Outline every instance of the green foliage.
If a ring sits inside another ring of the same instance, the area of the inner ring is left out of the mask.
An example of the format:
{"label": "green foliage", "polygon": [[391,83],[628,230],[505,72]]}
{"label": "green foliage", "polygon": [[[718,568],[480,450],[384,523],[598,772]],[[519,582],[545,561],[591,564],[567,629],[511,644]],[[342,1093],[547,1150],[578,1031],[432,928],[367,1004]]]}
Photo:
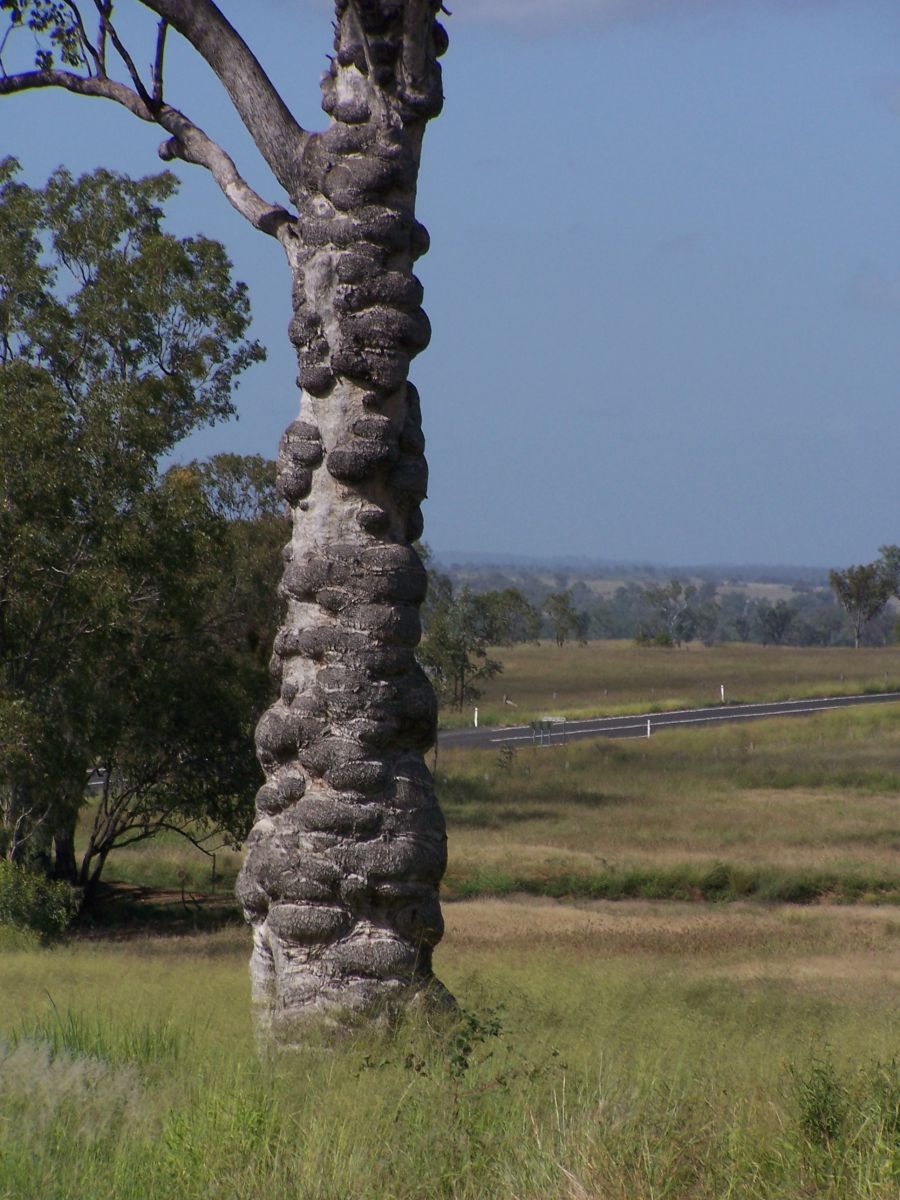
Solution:
{"label": "green foliage", "polygon": [[[0,172],[0,527],[0,815],[13,856],[46,867],[55,841],[58,871],[90,889],[113,845],[171,826],[187,831],[205,822],[239,837],[244,831],[257,772],[250,747],[253,719],[268,688],[258,646],[275,614],[241,564],[261,516],[225,511],[224,493],[267,494],[262,478],[272,467],[252,459],[242,484],[240,459],[160,470],[160,463],[190,431],[230,414],[237,378],[263,351],[243,338],[250,318],[247,298],[219,244],[202,237],[178,239],[162,231],[163,206],[177,186],[170,174],[135,181],[103,169],[77,179],[60,169],[41,190],[17,182],[17,163],[5,159]],[[88,771],[102,766],[105,782],[82,864],[74,862],[73,833]],[[269,526],[265,550],[247,556],[255,571],[273,561]]]}
{"label": "green foliage", "polygon": [[648,617],[637,633],[638,644],[669,645],[680,645],[682,641],[692,640],[694,624],[691,605],[697,594],[697,588],[691,584],[686,585],[674,578],[666,585],[651,584],[642,589],[642,602],[649,611]]}
{"label": "green foliage", "polygon": [[49,939],[60,936],[72,921],[79,908],[79,897],[67,883],[47,879],[7,861],[0,859],[0,925],[22,930],[31,930]]}
{"label": "green foliage", "polygon": [[671,648],[675,645],[671,636],[668,632],[661,631],[654,633],[650,633],[643,629],[640,629],[635,638],[635,645],[642,647]]}
{"label": "green foliage", "polygon": [[[58,51],[63,64],[72,67],[79,67],[85,62],[82,51],[82,40],[79,33],[79,24],[74,20],[75,9],[74,5],[53,0],[0,0],[0,11],[9,11],[11,28],[23,27],[30,30],[35,37],[35,66],[42,71],[51,71],[54,65],[54,51]],[[41,34],[48,34],[49,45],[41,45],[36,37]]]}
{"label": "green foliage", "polygon": [[888,544],[879,547],[879,564],[882,576],[890,593],[900,599],[900,546]]}
{"label": "green foliage", "polygon": [[[761,578],[756,574],[695,569],[690,580],[647,581],[660,572],[651,567],[635,568],[633,579],[622,572],[595,568],[585,575],[559,571],[549,575],[545,568],[455,567],[450,580],[455,587],[467,582],[473,590],[515,588],[534,606],[541,610],[549,597],[568,593],[576,613],[582,615],[584,636],[594,639],[634,639],[642,646],[700,642],[705,645],[754,642],[770,645],[833,646],[853,644],[853,625],[827,585],[827,573],[773,568]],[[860,639],[868,645],[883,645],[889,639],[893,616],[884,611],[864,625]],[[880,562],[886,578],[892,581],[895,596],[900,590],[900,549],[884,545]],[[546,635],[555,636],[552,620],[545,619]]]}
{"label": "green foliage", "polygon": [[429,572],[429,595],[424,612],[425,635],[419,653],[420,661],[430,676],[440,700],[451,704],[458,712],[465,703],[478,699],[481,693],[478,683],[492,678],[502,671],[502,663],[488,654],[489,647],[533,640],[539,631],[540,615],[515,588],[476,594],[466,585],[455,594],[449,578],[436,572]]}
{"label": "green foliage", "polygon": [[806,1142],[815,1147],[828,1147],[840,1139],[845,1127],[849,1106],[847,1092],[831,1059],[815,1059],[802,1070],[795,1067],[792,1074],[798,1113],[798,1121],[801,1133]]}
{"label": "green foliage", "polygon": [[756,605],[753,614],[753,629],[762,645],[780,645],[785,642],[797,612],[784,600],[777,601],[774,605],[764,599]]}
{"label": "green foliage", "polygon": [[477,600],[484,639],[491,646],[507,646],[537,640],[541,626],[541,617],[537,609],[527,601],[520,591],[512,586],[504,589],[488,591],[478,595]]}
{"label": "green foliage", "polygon": [[[895,1196],[900,1160],[897,1113],[900,1073],[885,1051],[893,995],[843,997],[760,975],[756,942],[739,948],[737,964],[756,962],[753,974],[728,978],[735,952],[711,958],[698,951],[698,936],[674,937],[665,954],[645,940],[658,925],[652,917],[634,932],[642,951],[626,955],[603,944],[521,945],[514,956],[468,942],[451,951],[454,988],[466,998],[458,1014],[413,1013],[394,1027],[335,1032],[313,1029],[288,1056],[257,1057],[240,1001],[245,989],[244,948],[236,943],[213,959],[206,945],[95,946],[78,954],[16,956],[12,978],[41,980],[26,1007],[38,1010],[74,968],[88,986],[104,986],[104,1003],[41,1016],[7,1013],[0,1064],[0,1192],[26,1200],[67,1200],[73,1193],[96,1200],[262,1196],[272,1190],[290,1196],[478,1200],[515,1196],[556,1200],[590,1196],[637,1200],[666,1196],[697,1200],[750,1196],[776,1200],[886,1200]],[[157,1012],[162,987],[171,1021],[163,1031]],[[191,984],[200,968],[210,988],[199,995]],[[806,952],[818,963],[826,950],[820,941]]]}
{"label": "green foliage", "polygon": [[545,598],[543,609],[550,622],[557,646],[561,647],[569,640],[573,638],[583,642],[586,640],[587,616],[575,609],[571,593],[567,591],[552,593]]}
{"label": "green foliage", "polygon": [[114,1066],[130,1065],[146,1068],[154,1064],[171,1062],[183,1055],[190,1039],[190,1031],[165,1020],[129,1022],[124,1016],[114,1021],[97,1013],[88,1014],[71,1008],[62,1014],[50,998],[50,1012],[27,1020],[13,1030],[9,1038],[10,1048],[29,1041],[47,1047],[52,1058],[68,1055],[73,1058],[84,1057],[103,1060]]}
{"label": "green foliage", "polygon": [[895,588],[895,579],[881,560],[868,564],[849,567],[842,571],[832,570],[829,574],[830,583],[838,602],[848,615],[853,625],[855,644],[858,648],[863,627],[883,610]]}

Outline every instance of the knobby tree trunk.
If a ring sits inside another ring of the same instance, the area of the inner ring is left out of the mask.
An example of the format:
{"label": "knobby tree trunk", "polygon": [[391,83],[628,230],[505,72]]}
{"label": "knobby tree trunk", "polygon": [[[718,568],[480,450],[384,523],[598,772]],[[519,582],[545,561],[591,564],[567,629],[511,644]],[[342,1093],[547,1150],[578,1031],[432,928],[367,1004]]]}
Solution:
{"label": "knobby tree trunk", "polygon": [[443,930],[437,890],[446,862],[446,830],[423,754],[436,740],[436,704],[432,688],[415,657],[427,575],[412,543],[420,537],[427,477],[418,393],[407,380],[410,359],[427,344],[430,333],[412,263],[427,249],[427,234],[413,214],[423,125],[441,106],[440,78],[434,59],[445,48],[432,3],[419,30],[410,30],[412,5],[374,0],[337,4],[336,54],[323,85],[323,108],[332,117],[327,131],[311,136],[304,149],[294,199],[299,218],[285,244],[293,278],[291,338],[298,352],[301,414],[284,433],[278,459],[280,488],[295,517],[281,590],[288,610],[272,656],[281,694],[257,726],[257,754],[266,775],[237,892],[255,932],[251,968],[254,996],[263,1018],[283,1028],[306,1014],[369,1008],[423,993],[443,994],[432,974],[431,953]]}

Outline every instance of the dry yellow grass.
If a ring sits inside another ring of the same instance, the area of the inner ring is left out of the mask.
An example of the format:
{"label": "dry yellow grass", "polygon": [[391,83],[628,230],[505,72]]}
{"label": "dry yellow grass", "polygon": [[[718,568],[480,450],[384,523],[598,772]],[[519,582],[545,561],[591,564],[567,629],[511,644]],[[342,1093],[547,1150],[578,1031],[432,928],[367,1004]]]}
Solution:
{"label": "dry yellow grass", "polygon": [[790,974],[812,963],[820,972],[825,961],[834,965],[835,977],[843,979],[852,975],[851,965],[863,960],[884,980],[900,982],[900,914],[895,909],[866,906],[764,906],[738,902],[728,906],[634,900],[566,903],[539,897],[522,897],[456,902],[445,905],[446,936],[440,953],[451,958],[495,954],[511,957],[551,954],[599,959],[646,957],[676,958],[683,966],[690,962],[702,969],[748,974],[762,963]]}
{"label": "dry yellow grass", "polygon": [[526,813],[501,831],[450,827],[450,861],[457,864],[532,869],[545,865],[571,869],[595,869],[637,865],[661,866],[723,860],[747,866],[765,864],[813,870],[898,870],[898,803],[896,795],[859,796],[850,803],[846,794],[799,790],[784,791],[745,789],[712,801],[707,794],[693,798],[637,797],[610,803],[599,797],[595,808],[583,804],[569,809],[562,798],[558,814]]}

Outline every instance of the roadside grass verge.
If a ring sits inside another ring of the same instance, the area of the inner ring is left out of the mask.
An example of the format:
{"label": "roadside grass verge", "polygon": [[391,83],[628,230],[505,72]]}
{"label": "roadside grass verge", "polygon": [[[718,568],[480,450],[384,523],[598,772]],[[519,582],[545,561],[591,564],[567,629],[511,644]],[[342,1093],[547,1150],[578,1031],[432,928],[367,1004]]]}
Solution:
{"label": "roadside grass verge", "polygon": [[445,886],[450,896],[529,894],[579,898],[738,899],[896,903],[900,895],[900,708],[880,705],[825,713],[802,720],[772,720],[700,730],[666,730],[648,739],[579,741],[570,744],[503,751],[444,751],[438,761],[437,787],[448,821],[450,862]]}
{"label": "roadside grass verge", "polygon": [[897,1067],[897,919],[890,909],[623,904],[559,905],[543,900],[452,903],[437,968],[464,1006],[456,1018],[438,1020],[415,1014],[392,1029],[357,1029],[340,1036],[313,1029],[298,1051],[264,1059],[256,1055],[250,1023],[246,932],[10,951],[3,964],[8,1001],[0,1013],[0,1194],[22,1200],[133,1200],[148,1198],[250,1200],[274,1192],[298,1198],[550,1200],[753,1197],[891,1200],[900,1194],[900,1072]]}
{"label": "roadside grass verge", "polygon": [[[561,648],[548,641],[497,649],[494,656],[503,661],[503,673],[483,685],[483,695],[478,702],[480,725],[513,725],[552,715],[572,719],[718,705],[724,683],[726,703],[760,702],[844,694],[869,694],[900,689],[900,646],[854,649],[842,647],[771,647],[732,643],[708,647],[693,643],[680,648],[638,647],[627,641],[593,641],[585,645],[567,644]],[[472,704],[461,713],[441,712],[441,724],[448,728],[472,724]]]}

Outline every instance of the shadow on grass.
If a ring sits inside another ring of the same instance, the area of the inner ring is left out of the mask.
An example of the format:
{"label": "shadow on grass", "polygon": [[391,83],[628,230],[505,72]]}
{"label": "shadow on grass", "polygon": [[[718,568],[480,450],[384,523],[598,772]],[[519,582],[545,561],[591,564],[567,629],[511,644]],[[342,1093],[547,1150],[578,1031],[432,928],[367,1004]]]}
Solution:
{"label": "shadow on grass", "polygon": [[157,935],[171,937],[215,932],[226,927],[244,925],[241,911],[233,896],[226,891],[209,894],[175,891],[123,883],[102,883],[72,929],[72,934],[79,938],[127,939]]}
{"label": "shadow on grass", "polygon": [[498,829],[527,821],[546,821],[559,819],[561,806],[587,808],[594,810],[607,807],[634,806],[643,802],[643,798],[635,794],[586,791],[567,786],[565,779],[553,790],[545,785],[535,790],[534,781],[526,777],[521,784],[523,799],[519,800],[510,793],[515,791],[515,778],[503,777],[501,790],[495,790],[490,782],[457,776],[438,778],[436,788],[438,797],[449,827],[459,829]]}

